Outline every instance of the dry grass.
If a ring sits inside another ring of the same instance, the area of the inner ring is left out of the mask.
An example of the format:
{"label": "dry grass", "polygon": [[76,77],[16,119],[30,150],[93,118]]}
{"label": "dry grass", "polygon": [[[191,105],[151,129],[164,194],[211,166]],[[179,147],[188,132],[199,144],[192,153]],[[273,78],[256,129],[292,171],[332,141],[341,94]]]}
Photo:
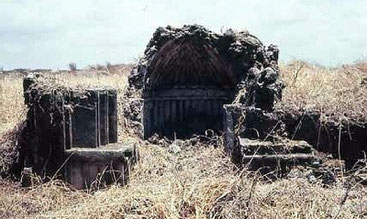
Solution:
{"label": "dry grass", "polygon": [[18,74],[12,75],[0,75],[0,136],[9,130],[13,129],[16,124],[25,119],[25,109],[23,95],[22,76]]}
{"label": "dry grass", "polygon": [[140,147],[141,159],[132,173],[131,180],[126,188],[114,185],[106,189],[91,193],[72,191],[58,182],[51,182],[37,186],[29,190],[24,190],[6,185],[2,185],[0,192],[0,214],[17,217],[62,218],[335,218],[338,214],[340,218],[360,218],[367,215],[367,189],[356,185],[349,191],[345,203],[343,203],[347,190],[344,186],[344,179],[340,179],[336,185],[326,188],[319,184],[311,184],[304,178],[283,179],[273,182],[262,181],[255,175],[246,172],[236,173],[236,169],[227,157],[222,154],[222,150],[209,147],[186,148],[178,154],[170,153],[169,149],[151,145]]}
{"label": "dry grass", "polygon": [[347,65],[336,68],[327,68],[314,65],[300,61],[296,61],[287,65],[281,66],[282,76],[287,86],[284,90],[283,102],[279,104],[282,107],[290,107],[296,109],[313,109],[321,112],[328,117],[331,117],[337,120],[342,119],[350,119],[358,121],[367,119],[367,68],[365,68],[367,61],[359,63],[355,65]]}
{"label": "dry grass", "polygon": [[[48,82],[55,82],[55,84],[59,84],[68,88],[77,88],[100,87],[111,87],[117,89],[120,99],[127,84],[127,74],[131,71],[132,65],[123,65],[121,66],[113,66],[109,73],[105,71],[89,70],[82,70],[75,72],[58,72],[50,74],[50,73],[43,74]],[[0,140],[1,143],[1,137],[7,132],[13,129],[17,124],[25,119],[26,115],[26,108],[24,104],[23,91],[23,75],[21,74],[14,73],[12,74],[0,75],[1,82],[0,85]],[[120,109],[122,104],[119,100],[119,107]],[[119,115],[121,119],[122,120],[121,115]]]}
{"label": "dry grass", "polygon": [[29,215],[36,215],[41,213],[45,211],[56,210],[63,207],[67,205],[76,204],[84,198],[89,195],[85,193],[80,191],[75,191],[71,190],[64,185],[60,182],[55,180],[29,189],[23,189],[19,187],[13,183],[5,181],[0,181],[0,191],[1,195],[0,202],[0,218],[26,218],[31,216]]}
{"label": "dry grass", "polygon": [[51,75],[47,74],[44,76],[46,77],[57,82],[57,83],[69,88],[76,88],[81,87],[81,88],[106,86],[115,88],[119,91],[121,91],[126,87],[127,83],[127,75],[130,69],[128,69],[120,74],[113,74],[102,71],[103,72],[95,71],[91,71],[87,70],[75,72],[76,73],[70,72],[64,73]]}
{"label": "dry grass", "polygon": [[[348,178],[338,178],[336,184],[326,187],[319,183],[311,184],[305,177],[285,179],[269,182],[262,180],[255,174],[247,172],[239,172],[220,148],[204,147],[184,148],[179,154],[172,153],[168,148],[140,143],[141,158],[132,172],[129,184],[124,187],[114,186],[94,192],[75,191],[58,181],[53,181],[26,189],[22,189],[13,182],[4,180],[0,181],[0,218],[211,218],[367,218],[367,188],[355,183],[350,190],[346,185]],[[283,77],[288,85],[284,93],[284,105],[301,108],[314,107],[335,115],[366,116],[366,97],[360,84],[363,79],[362,71],[354,66],[345,67],[354,70],[350,74],[344,69],[328,69],[307,65],[302,68],[295,77],[297,70],[302,63],[298,62],[282,67]],[[24,118],[21,80],[20,76],[7,76],[2,79],[0,97],[2,101],[0,107],[0,133],[7,131]],[[120,95],[126,85],[126,73],[111,74],[80,72],[76,74],[64,73],[54,76],[68,86],[111,86],[117,88]],[[120,122],[120,139],[125,134],[121,131],[122,125]]]}
{"label": "dry grass", "polygon": [[[221,155],[221,151],[210,148],[191,149],[176,155],[169,153],[167,149],[151,145],[149,146],[141,147],[142,159],[134,169],[129,185],[124,188],[114,186],[102,192],[98,192],[85,202],[75,206],[71,206],[58,211],[45,214],[45,216],[92,218],[104,217],[108,218],[121,217],[135,218],[137,217],[156,218],[177,218],[196,215],[199,218],[204,218],[211,208],[216,198],[220,196],[228,185],[235,180],[230,162]],[[92,203],[99,203],[97,206]]]}

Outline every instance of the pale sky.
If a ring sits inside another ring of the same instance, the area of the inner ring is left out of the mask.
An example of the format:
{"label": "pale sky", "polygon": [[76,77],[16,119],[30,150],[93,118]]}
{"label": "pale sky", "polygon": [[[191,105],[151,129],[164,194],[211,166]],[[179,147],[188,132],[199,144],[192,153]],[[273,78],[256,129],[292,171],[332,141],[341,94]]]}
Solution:
{"label": "pale sky", "polygon": [[280,60],[286,62],[295,59],[300,59],[328,66],[350,63],[367,57],[367,0],[241,0],[201,0],[183,0],[177,1],[161,0],[21,0],[0,0],[0,68],[8,69],[19,68],[39,68],[66,69],[69,62],[75,62],[79,68],[94,64],[117,63],[127,63],[132,62],[142,55],[146,46],[156,27],[169,25],[178,26],[185,24],[200,24],[216,32],[230,28],[241,30],[247,29],[251,33],[257,36],[267,45],[271,43],[279,45],[280,51]]}

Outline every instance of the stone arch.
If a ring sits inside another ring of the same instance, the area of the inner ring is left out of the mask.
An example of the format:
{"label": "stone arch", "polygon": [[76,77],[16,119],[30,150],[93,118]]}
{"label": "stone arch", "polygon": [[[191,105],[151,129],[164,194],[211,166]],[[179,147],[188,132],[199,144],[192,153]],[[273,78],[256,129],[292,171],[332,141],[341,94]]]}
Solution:
{"label": "stone arch", "polygon": [[187,39],[185,40],[172,40],[166,43],[160,50],[149,65],[148,69],[147,82],[147,89],[167,88],[171,88],[175,86],[190,87],[198,87],[229,88],[233,87],[235,83],[233,74],[230,68],[222,59],[216,50],[216,49],[207,44],[197,45],[199,44],[191,39]]}
{"label": "stone arch", "polygon": [[144,101],[143,112],[144,138],[146,138],[155,133],[166,136],[171,137],[176,133],[178,137],[188,137],[195,133],[201,133],[207,129],[221,130],[222,121],[222,110],[223,104],[231,102],[233,99],[235,88],[235,77],[231,69],[230,65],[223,60],[217,50],[209,44],[200,43],[196,40],[191,38],[186,38],[182,39],[174,39],[167,42],[159,49],[152,60],[148,63],[143,94]]}

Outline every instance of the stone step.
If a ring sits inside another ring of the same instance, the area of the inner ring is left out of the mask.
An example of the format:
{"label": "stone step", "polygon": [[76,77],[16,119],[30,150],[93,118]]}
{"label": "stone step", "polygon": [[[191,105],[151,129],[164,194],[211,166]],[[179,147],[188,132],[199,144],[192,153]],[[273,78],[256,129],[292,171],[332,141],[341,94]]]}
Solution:
{"label": "stone step", "polygon": [[298,154],[290,154],[268,155],[246,155],[242,157],[242,163],[243,165],[248,167],[248,169],[252,170],[256,170],[264,167],[273,169],[279,166],[282,170],[286,167],[288,167],[300,165],[312,165],[321,163],[321,160],[317,157],[311,154],[306,154],[300,153]]}
{"label": "stone step", "polygon": [[249,140],[251,139],[240,138],[239,141],[241,152],[242,154],[249,155],[257,154],[264,155],[289,154],[300,153],[311,154],[313,150],[312,146],[307,143],[308,142],[302,141],[290,141],[278,143],[274,143],[267,141]]}
{"label": "stone step", "polygon": [[133,144],[113,143],[115,144],[110,144],[97,148],[72,148],[65,151],[65,156],[66,162],[64,176],[67,181],[78,189],[84,189],[91,188],[95,184],[109,184],[115,182],[121,183],[123,186],[127,183],[130,172],[131,166],[135,163],[138,158],[138,153],[135,145]]}

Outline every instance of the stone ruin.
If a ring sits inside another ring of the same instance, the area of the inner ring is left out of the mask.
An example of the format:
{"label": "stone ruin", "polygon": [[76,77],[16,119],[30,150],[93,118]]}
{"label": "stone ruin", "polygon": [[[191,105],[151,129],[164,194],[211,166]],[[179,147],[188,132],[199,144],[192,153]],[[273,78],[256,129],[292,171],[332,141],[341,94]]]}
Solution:
{"label": "stone ruin", "polygon": [[286,110],[278,109],[271,112],[267,112],[257,108],[249,108],[239,104],[233,104],[224,106],[225,116],[225,123],[226,131],[224,137],[228,150],[236,151],[234,154],[237,160],[244,155],[239,149],[242,147],[239,139],[247,138],[248,139],[255,139],[275,141],[279,138],[305,141],[318,151],[331,154],[335,158],[345,160],[345,166],[347,170],[352,169],[359,159],[366,159],[367,145],[367,121],[363,122],[344,121],[340,122],[333,119],[324,120],[319,112],[314,110],[306,111],[295,111],[291,109]]}
{"label": "stone ruin", "polygon": [[[197,25],[189,25],[181,28],[167,27],[157,29],[147,46],[144,56],[130,74],[128,87],[123,97],[123,108],[121,113],[125,117],[124,126],[127,130],[135,130],[145,139],[158,136],[173,139],[179,138],[183,139],[209,133],[223,134],[225,150],[239,166],[272,171],[277,167],[283,172],[295,165],[320,165],[321,161],[313,148],[339,155],[351,164],[361,157],[367,146],[366,126],[355,126],[346,128],[332,123],[323,124],[318,113],[284,111],[274,108],[276,102],[281,101],[283,85],[278,66],[279,51],[276,45],[266,46],[257,38],[246,31],[238,32],[229,30],[222,34],[217,34]],[[77,188],[90,188],[95,180],[107,183],[114,181],[126,183],[131,166],[138,159],[135,144],[117,143],[117,94],[115,90],[102,88],[81,90],[77,89],[72,90],[48,84],[36,77],[25,77],[24,82],[25,101],[29,109],[27,117],[27,144],[21,152],[26,167],[32,167],[35,173],[50,176],[60,174]],[[340,147],[336,150],[338,143]]]}
{"label": "stone ruin", "polygon": [[[232,117],[232,105],[237,105],[247,109],[257,109],[263,112],[272,112],[276,102],[281,100],[283,83],[279,76],[278,60],[279,51],[276,45],[265,46],[258,38],[245,31],[239,32],[229,30],[223,34],[217,34],[210,31],[201,26],[195,25],[181,28],[166,27],[157,29],[145,50],[145,55],[129,77],[129,89],[127,96],[142,99],[141,104],[142,118],[134,116],[142,121],[143,138],[148,139],[154,134],[172,139],[179,138],[188,138],[198,134],[203,134],[209,129],[219,134],[224,132],[225,146],[226,150],[236,163],[243,165],[250,163],[254,169],[266,166],[277,167],[279,163],[285,170],[288,166],[314,163],[320,161],[314,156],[312,148],[305,142],[291,141],[275,144],[268,142],[254,141],[238,136],[234,129],[241,123]],[[299,148],[299,150],[288,150],[279,148]],[[253,147],[262,147],[262,150],[254,150]],[[251,139],[260,139],[258,136]],[[132,114],[130,111],[124,114]]]}
{"label": "stone ruin", "polygon": [[234,101],[249,106],[259,107],[264,110],[272,110],[275,101],[280,100],[283,84],[279,77],[279,70],[277,65],[279,50],[275,45],[264,46],[260,40],[247,32],[235,32],[230,30],[223,34],[217,34],[197,25],[174,28],[169,26],[165,28],[158,28],[147,46],[144,57],[133,71],[129,78],[129,85],[143,100],[142,123],[145,140],[155,133],[169,138],[178,137],[189,137],[195,133],[201,133],[208,129],[223,130],[223,105],[232,103]]}
{"label": "stone ruin", "polygon": [[136,161],[137,153],[135,145],[117,142],[117,90],[107,88],[69,89],[58,85],[53,81],[49,81],[38,75],[30,75],[24,78],[24,92],[25,102],[28,108],[26,130],[27,145],[22,148],[21,155],[26,168],[31,167],[33,172],[39,175],[51,177],[59,175],[79,189],[91,187],[94,182],[107,184],[115,181],[125,184],[129,175],[131,165]]}
{"label": "stone ruin", "polygon": [[[206,129],[210,129],[224,134],[224,142],[227,153],[231,155],[235,162],[245,164],[249,160],[262,166],[272,163],[299,164],[316,164],[321,162],[315,155],[313,148],[340,156],[350,166],[367,151],[367,144],[366,125],[349,127],[342,124],[341,141],[341,149],[338,150],[338,124],[331,122],[323,122],[320,117],[320,113],[284,111],[274,108],[275,103],[281,101],[283,85],[278,67],[279,49],[274,45],[266,46],[257,38],[246,31],[238,32],[229,30],[221,34],[214,33],[201,26],[195,25],[188,25],[181,28],[175,28],[170,26],[158,28],[148,44],[143,57],[131,73],[129,77],[129,88],[125,95],[125,99],[130,102],[131,107],[125,108],[124,115],[128,117],[135,128],[141,129],[143,139],[147,139],[155,134],[173,139],[178,138],[188,138],[197,134],[204,134]],[[290,146],[298,147],[302,146],[303,150],[259,150],[264,152],[263,156],[257,156],[259,151],[247,150],[252,144],[266,148],[272,145],[276,147],[282,144],[286,149]],[[256,141],[267,141],[264,145]]]}

